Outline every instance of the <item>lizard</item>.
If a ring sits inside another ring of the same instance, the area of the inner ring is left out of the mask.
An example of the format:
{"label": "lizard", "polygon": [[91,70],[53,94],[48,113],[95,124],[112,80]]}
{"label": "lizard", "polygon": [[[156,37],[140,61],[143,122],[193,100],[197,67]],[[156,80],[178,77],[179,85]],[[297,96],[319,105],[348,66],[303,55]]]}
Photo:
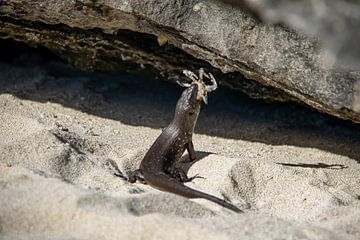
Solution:
{"label": "lizard", "polygon": [[[152,145],[145,155],[140,164],[139,169],[129,174],[128,181],[132,183],[138,181],[142,183],[147,184],[157,189],[189,198],[201,198],[206,199],[236,212],[242,212],[239,208],[219,198],[191,188],[185,185],[184,182],[188,182],[199,176],[188,177],[182,169],[176,166],[176,164],[187,149],[190,161],[194,161],[196,158],[192,137],[199,113],[202,101],[207,104],[207,93],[217,89],[217,84],[215,79],[211,73],[205,73],[201,67],[198,76],[194,73],[188,70],[182,72],[193,81],[190,83],[182,83],[178,82],[181,86],[186,87],[177,103],[174,117],[170,124],[166,127]],[[203,80],[204,75],[213,83],[210,86],[206,85]]]}

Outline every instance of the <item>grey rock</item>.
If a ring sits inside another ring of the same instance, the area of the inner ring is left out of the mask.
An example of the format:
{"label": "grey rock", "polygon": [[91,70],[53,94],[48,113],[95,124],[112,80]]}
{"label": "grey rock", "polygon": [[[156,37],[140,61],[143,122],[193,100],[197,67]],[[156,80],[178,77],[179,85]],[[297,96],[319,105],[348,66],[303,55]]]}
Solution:
{"label": "grey rock", "polygon": [[[177,61],[169,61],[156,51],[150,52],[130,47],[119,40],[119,35],[124,29],[158,36],[196,58],[204,60],[224,73],[243,74],[246,78],[255,80],[265,85],[278,88],[297,99],[319,110],[343,118],[360,122],[360,73],[338,65],[333,57],[321,47],[316,38],[307,37],[282,25],[268,25],[260,23],[239,9],[218,1],[176,0],[161,1],[157,0],[143,1],[139,0],[127,1],[123,0],[73,1],[50,0],[19,2],[15,0],[1,0],[0,5],[0,37],[17,39],[35,45],[42,45],[61,55],[66,52],[65,58],[78,59],[78,65],[87,64],[98,67],[104,65],[104,61],[96,61],[98,55],[116,57],[124,62],[134,62],[138,64],[151,64],[162,72],[169,72],[182,67],[188,63],[174,64],[185,60],[173,55]],[[89,34],[98,28],[102,34]],[[192,68],[198,67],[203,62],[197,62]],[[232,84],[230,79],[223,84]],[[94,42],[96,45],[87,45]],[[109,36],[103,39],[103,35]]]}
{"label": "grey rock", "polygon": [[336,0],[318,0],[314,1],[302,0],[291,1],[287,0],[221,0],[225,2],[249,12],[262,21],[273,24],[282,24],[303,32],[310,36],[317,37],[333,59],[340,65],[345,65],[346,67],[359,70],[360,58],[360,47],[358,43],[360,39],[360,33],[358,30],[360,26],[360,1]]}

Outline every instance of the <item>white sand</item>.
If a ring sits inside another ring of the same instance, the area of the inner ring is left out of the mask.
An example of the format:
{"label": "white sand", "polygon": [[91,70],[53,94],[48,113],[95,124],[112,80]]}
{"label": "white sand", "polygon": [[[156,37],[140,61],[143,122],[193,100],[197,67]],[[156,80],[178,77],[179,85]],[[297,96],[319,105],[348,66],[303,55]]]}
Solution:
{"label": "white sand", "polygon": [[[252,106],[252,100],[233,104],[239,106],[235,113],[226,108],[221,111],[206,109],[202,112],[194,139],[195,147],[201,159],[190,167],[188,176],[198,174],[206,179],[195,179],[189,186],[226,199],[245,211],[241,214],[235,214],[205,200],[191,200],[159,191],[139,183],[131,184],[113,175],[119,170],[124,174],[136,169],[143,155],[159,134],[171,117],[174,106],[173,90],[160,91],[171,100],[164,99],[156,92],[151,94],[151,88],[140,88],[137,93],[134,89],[141,84],[131,81],[119,85],[115,100],[97,95],[80,85],[88,81],[87,77],[76,77],[56,76],[57,82],[40,66],[24,69],[1,63],[0,83],[10,86],[8,91],[3,90],[0,99],[0,239],[220,239],[360,239],[360,135],[356,126],[338,121],[302,108],[296,107],[258,103]],[[226,95],[220,103],[209,96],[210,104],[233,108]],[[40,82],[40,90],[33,87],[35,82]]]}

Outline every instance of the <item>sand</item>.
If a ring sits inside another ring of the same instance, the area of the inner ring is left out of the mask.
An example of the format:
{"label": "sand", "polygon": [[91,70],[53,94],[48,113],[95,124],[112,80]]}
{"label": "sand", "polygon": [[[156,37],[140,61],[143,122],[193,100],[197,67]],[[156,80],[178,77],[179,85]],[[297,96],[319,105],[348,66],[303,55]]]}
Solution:
{"label": "sand", "polygon": [[212,194],[231,202],[242,209],[245,213],[236,214],[206,200],[191,200],[157,190],[139,183],[131,184],[123,180],[119,175],[126,175],[137,168],[146,151],[172,117],[176,101],[182,89],[175,85],[138,76],[123,74],[113,75],[81,73],[60,61],[37,53],[22,53],[0,63],[0,239],[225,239],[360,239],[360,126],[319,113],[294,103],[265,103],[221,88],[209,96],[209,105],[203,106],[194,137],[194,144],[199,159],[193,165],[183,165],[189,176],[197,174],[205,178],[195,180],[187,185],[193,188]]}

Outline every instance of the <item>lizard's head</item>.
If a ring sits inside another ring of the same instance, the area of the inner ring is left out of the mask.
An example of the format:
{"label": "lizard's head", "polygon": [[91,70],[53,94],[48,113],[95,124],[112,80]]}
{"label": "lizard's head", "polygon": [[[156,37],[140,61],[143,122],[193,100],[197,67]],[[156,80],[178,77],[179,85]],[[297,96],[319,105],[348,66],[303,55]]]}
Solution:
{"label": "lizard's head", "polygon": [[[193,82],[189,83],[184,83],[176,82],[181,86],[190,88],[190,86],[197,85],[197,94],[196,99],[199,101],[203,100],[207,105],[207,93],[213,91],[217,89],[217,84],[214,77],[213,77],[211,73],[205,73],[203,68],[200,68],[199,71],[199,76],[198,76],[194,73],[188,70],[183,70],[184,75],[188,77]],[[209,79],[212,83],[212,85],[206,85],[203,79],[204,76]]]}
{"label": "lizard's head", "polygon": [[193,84],[189,87],[183,91],[181,96],[177,103],[176,110],[176,114],[177,116],[181,116],[186,119],[187,123],[188,121],[192,122],[193,118],[195,121],[197,117],[199,112],[201,103],[201,98],[199,101],[198,97],[198,93],[199,89],[198,85]]}
{"label": "lizard's head", "polygon": [[[203,101],[207,104],[207,93],[213,91],[218,87],[214,78],[210,73],[206,74],[203,69],[199,69],[199,77],[190,71],[184,69],[183,73],[193,81],[190,83],[178,83],[182,86],[186,87],[177,103],[175,116],[178,121],[188,126],[186,128],[193,128],[195,124],[200,110],[201,102]],[[203,80],[203,75],[211,80],[213,84],[209,86],[206,85]]]}

